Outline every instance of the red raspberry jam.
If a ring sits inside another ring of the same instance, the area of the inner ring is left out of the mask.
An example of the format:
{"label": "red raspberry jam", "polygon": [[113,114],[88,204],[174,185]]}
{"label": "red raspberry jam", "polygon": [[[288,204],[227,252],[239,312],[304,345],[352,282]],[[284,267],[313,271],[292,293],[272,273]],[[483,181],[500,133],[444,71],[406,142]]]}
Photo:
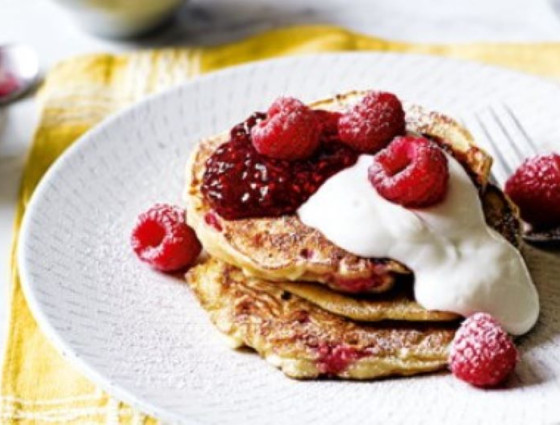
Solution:
{"label": "red raspberry jam", "polygon": [[338,288],[346,292],[353,293],[362,293],[376,287],[380,286],[384,283],[380,276],[374,275],[369,277],[350,279],[338,278],[334,279],[333,284]]}
{"label": "red raspberry jam", "polygon": [[251,128],[266,117],[263,113],[255,113],[244,122],[234,127],[231,132],[230,140],[219,147],[207,161],[202,183],[202,193],[215,211],[227,220],[255,217],[273,217],[295,213],[299,206],[315,193],[324,181],[337,172],[354,164],[357,160],[358,155],[355,151],[330,137],[322,138],[320,148],[310,157],[303,160],[291,161],[269,158],[259,154],[252,145],[250,137]]}
{"label": "red raspberry jam", "polygon": [[221,224],[217,216],[214,212],[209,212],[204,215],[204,219],[205,223],[214,228],[216,231],[221,232],[223,229]]}

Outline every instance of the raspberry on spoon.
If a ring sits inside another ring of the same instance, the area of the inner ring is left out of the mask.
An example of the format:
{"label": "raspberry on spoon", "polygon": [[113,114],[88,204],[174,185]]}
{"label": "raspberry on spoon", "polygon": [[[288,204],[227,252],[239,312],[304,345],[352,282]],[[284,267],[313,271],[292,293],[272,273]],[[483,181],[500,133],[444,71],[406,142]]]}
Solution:
{"label": "raspberry on spoon", "polygon": [[348,112],[342,115],[338,123],[338,133],[341,141],[349,145],[356,150],[365,153],[374,153],[388,144],[394,137],[404,133],[405,129],[405,114],[400,101],[393,93],[371,91]]}
{"label": "raspberry on spoon", "polygon": [[321,126],[312,110],[300,101],[290,97],[280,97],[273,102],[268,111],[266,119],[256,124],[251,130],[252,142],[257,152],[262,155],[277,159],[290,160],[298,160],[308,158],[319,147]]}
{"label": "raspberry on spoon", "polygon": [[447,191],[447,186],[449,175],[447,160],[442,150],[434,143],[425,138],[407,136],[395,138],[389,146],[375,155],[373,162],[368,171],[370,181],[379,194],[387,200],[409,208],[418,208],[431,206],[443,200]]}
{"label": "raspberry on spoon", "polygon": [[156,204],[144,213],[140,214],[132,233],[131,240],[132,247],[137,256],[143,261],[158,270],[167,272],[181,270],[192,265],[200,253],[202,248],[193,229],[186,224],[185,211],[180,208],[163,204]]}
{"label": "raspberry on spoon", "polygon": [[493,387],[503,382],[514,369],[519,357],[517,349],[507,333],[492,316],[486,313],[476,313],[465,320],[458,330],[452,342],[449,360],[451,370],[454,375],[460,379],[478,387]]}
{"label": "raspberry on spoon", "polygon": [[506,182],[505,192],[519,208],[521,216],[524,220],[537,228],[548,228],[560,225],[560,155],[554,153],[547,155],[540,155],[525,161]]}

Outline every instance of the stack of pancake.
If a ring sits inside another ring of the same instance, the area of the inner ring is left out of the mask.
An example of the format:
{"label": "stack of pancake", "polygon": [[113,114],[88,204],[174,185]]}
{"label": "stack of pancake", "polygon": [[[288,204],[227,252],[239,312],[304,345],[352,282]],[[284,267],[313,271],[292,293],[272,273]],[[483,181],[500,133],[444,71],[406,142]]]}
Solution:
{"label": "stack of pancake", "polygon": [[[449,312],[429,311],[415,302],[413,294],[413,270],[391,259],[360,258],[334,245],[316,230],[306,226],[294,215],[280,217],[226,220],[216,214],[200,192],[206,161],[216,148],[229,139],[229,131],[200,142],[188,163],[186,190],[187,220],[196,232],[207,253],[186,275],[187,281],[215,326],[230,338],[235,347],[249,346],[292,378],[315,378],[323,376],[335,376],[348,379],[370,379],[392,375],[409,375],[442,369],[447,366],[448,348],[462,317]],[[478,187],[488,224],[514,244],[518,245],[519,227],[517,212],[500,190],[488,183],[491,158],[474,144],[470,133],[453,120],[441,114],[427,111],[417,105],[405,105],[407,132],[423,135],[437,142],[463,165]],[[362,97],[365,92],[352,92],[312,104],[312,108],[343,111]],[[364,293],[351,292],[342,282],[356,282],[376,277],[377,285]]]}

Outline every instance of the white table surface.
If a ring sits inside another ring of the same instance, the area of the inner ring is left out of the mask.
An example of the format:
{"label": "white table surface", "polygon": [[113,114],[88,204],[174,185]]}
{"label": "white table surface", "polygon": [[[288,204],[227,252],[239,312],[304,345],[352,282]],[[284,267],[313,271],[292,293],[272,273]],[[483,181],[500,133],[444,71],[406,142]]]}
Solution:
{"label": "white table surface", "polygon": [[[96,38],[85,33],[75,26],[63,9],[48,0],[0,0],[0,43],[21,42],[29,44],[37,50],[44,71],[64,57],[87,52],[102,51],[120,52],[138,48],[172,44],[195,45],[227,42],[268,29],[292,24],[315,23],[328,23],[387,38],[414,41],[454,42],[483,40],[490,41],[532,41],[549,40],[560,41],[560,0],[415,0],[281,0],[191,0],[180,13],[174,25],[157,34],[139,41],[118,42]],[[8,263],[14,213],[21,171],[36,119],[33,99],[26,99],[0,110],[0,295],[0,341],[4,340],[6,325],[9,272]]]}

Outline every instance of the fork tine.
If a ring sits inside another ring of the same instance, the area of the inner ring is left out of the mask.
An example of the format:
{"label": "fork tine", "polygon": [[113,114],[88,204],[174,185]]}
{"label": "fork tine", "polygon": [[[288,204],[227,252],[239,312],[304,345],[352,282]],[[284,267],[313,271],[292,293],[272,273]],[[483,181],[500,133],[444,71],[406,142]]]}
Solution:
{"label": "fork tine", "polygon": [[526,157],[514,141],[514,139],[496,112],[495,109],[490,106],[489,105],[488,109],[490,113],[508,142],[509,146],[511,147],[515,154],[518,160],[522,161]]}
{"label": "fork tine", "polygon": [[479,126],[482,130],[488,142],[492,148],[494,155],[495,165],[500,173],[501,174],[506,177],[512,174],[512,169],[501,153],[498,145],[492,137],[489,131],[485,125],[483,121],[477,113],[474,113],[473,115]]}
{"label": "fork tine", "polygon": [[502,107],[508,114],[516,126],[519,131],[522,135],[531,151],[531,154],[536,155],[538,152],[538,148],[534,142],[529,136],[527,132],[522,125],[520,121],[516,116],[510,107],[506,104],[502,102]]}

